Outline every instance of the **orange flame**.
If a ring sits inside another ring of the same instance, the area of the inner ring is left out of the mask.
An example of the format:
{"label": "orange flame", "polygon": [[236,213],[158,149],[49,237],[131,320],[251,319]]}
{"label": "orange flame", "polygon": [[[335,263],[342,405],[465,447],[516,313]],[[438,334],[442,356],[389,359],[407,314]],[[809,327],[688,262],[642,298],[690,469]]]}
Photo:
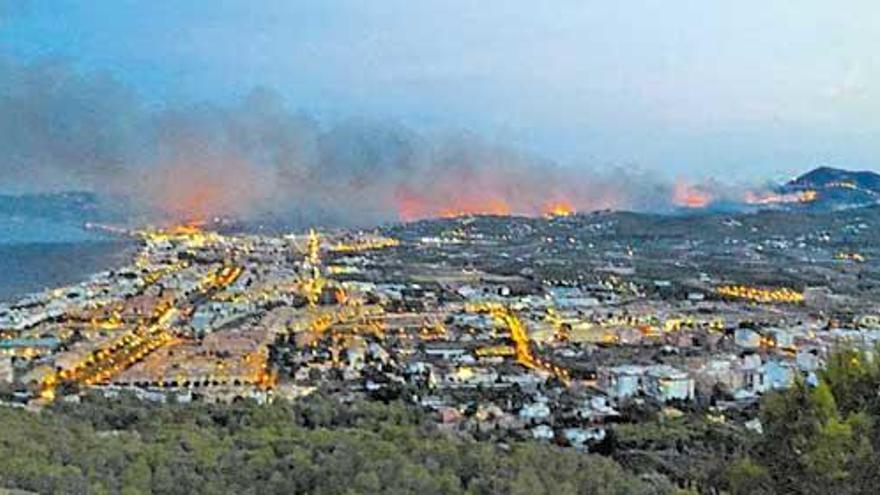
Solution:
{"label": "orange flame", "polygon": [[745,197],[745,202],[754,205],[762,205],[786,203],[805,203],[815,201],[818,197],[817,191],[813,190],[806,190],[791,193],[781,194],[770,192],[759,192],[747,191]]}
{"label": "orange flame", "polygon": [[146,202],[169,220],[176,223],[197,223],[202,220],[220,216],[245,214],[257,207],[258,203],[266,198],[271,184],[264,171],[247,161],[230,157],[199,156],[196,152],[188,152],[162,163],[153,169],[144,177],[142,186],[137,190],[143,195],[140,199]]}
{"label": "orange flame", "polygon": [[563,200],[561,201],[548,203],[543,209],[544,216],[557,217],[562,217],[571,215],[575,213],[575,210],[569,202]]}
{"label": "orange flame", "polygon": [[673,188],[673,195],[672,202],[677,206],[692,208],[702,208],[708,205],[712,201],[712,197],[708,192],[697,187],[677,180]]}
{"label": "orange flame", "polygon": [[511,209],[508,203],[504,199],[496,198],[477,198],[475,199],[468,199],[457,204],[452,208],[445,208],[439,212],[439,216],[445,218],[451,218],[470,215],[490,215],[505,216],[511,214]]}
{"label": "orange flame", "polygon": [[512,214],[512,209],[508,201],[500,197],[472,195],[465,193],[433,193],[428,196],[421,196],[405,188],[399,188],[396,194],[397,206],[399,217],[404,221],[410,221],[423,218],[430,218],[434,217],[449,218],[471,215],[492,215],[504,216]]}
{"label": "orange flame", "polygon": [[192,221],[186,223],[175,225],[168,229],[168,233],[175,235],[192,235],[200,233],[202,231],[201,226],[205,223],[201,221]]}

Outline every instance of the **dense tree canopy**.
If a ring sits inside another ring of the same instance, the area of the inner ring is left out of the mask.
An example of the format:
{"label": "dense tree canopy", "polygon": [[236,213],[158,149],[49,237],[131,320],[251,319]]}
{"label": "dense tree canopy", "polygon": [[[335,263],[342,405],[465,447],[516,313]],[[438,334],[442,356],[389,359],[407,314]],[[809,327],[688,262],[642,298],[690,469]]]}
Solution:
{"label": "dense tree canopy", "polygon": [[880,470],[880,369],[876,354],[851,350],[842,350],[832,355],[816,387],[799,380],[790,390],[770,394],[762,401],[761,416],[764,432],[751,447],[751,454],[734,463],[727,473],[730,489],[735,493],[872,494],[877,493]]}
{"label": "dense tree canopy", "polygon": [[464,439],[435,431],[418,410],[404,405],[358,402],[346,406],[318,396],[295,405],[277,404],[266,406],[244,403],[222,406],[203,405],[147,404],[131,400],[90,399],[81,404],[62,404],[38,414],[12,408],[0,408],[0,473],[3,485],[44,493],[218,493],[417,494],[479,493],[542,494],[666,493],[672,490],[668,483],[638,479],[609,459],[534,443],[512,444],[508,449]]}

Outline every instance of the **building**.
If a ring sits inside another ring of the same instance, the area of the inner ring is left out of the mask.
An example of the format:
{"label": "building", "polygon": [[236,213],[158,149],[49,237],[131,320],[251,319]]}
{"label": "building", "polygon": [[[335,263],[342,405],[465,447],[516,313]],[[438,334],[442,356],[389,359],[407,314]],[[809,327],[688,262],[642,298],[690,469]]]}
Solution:
{"label": "building", "polygon": [[694,398],[695,384],[694,379],[690,377],[687,373],[667,365],[656,365],[648,368],[644,374],[643,383],[643,391],[649,396],[660,402],[665,402],[673,400],[691,400]]}
{"label": "building", "polygon": [[14,373],[12,363],[12,357],[0,357],[0,382],[11,383],[14,377]]}
{"label": "building", "polygon": [[740,328],[735,331],[734,337],[734,341],[737,346],[747,349],[756,349],[760,347],[761,343],[761,335],[755,330],[747,328]]}
{"label": "building", "polygon": [[598,386],[609,396],[613,398],[622,398],[631,397],[638,394],[641,389],[641,380],[645,370],[643,366],[629,365],[624,365],[615,367],[603,369],[598,372]]}

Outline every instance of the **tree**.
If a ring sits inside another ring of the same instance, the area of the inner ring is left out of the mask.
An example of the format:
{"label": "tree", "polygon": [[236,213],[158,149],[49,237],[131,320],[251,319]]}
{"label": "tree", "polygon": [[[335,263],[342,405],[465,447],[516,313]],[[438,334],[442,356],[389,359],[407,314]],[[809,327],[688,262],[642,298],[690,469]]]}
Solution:
{"label": "tree", "polygon": [[[860,482],[866,469],[871,470],[875,461],[873,448],[868,440],[872,434],[872,420],[864,412],[851,412],[844,416],[839,409],[831,385],[823,380],[813,389],[799,379],[790,390],[769,394],[762,403],[761,416],[764,434],[756,449],[758,458],[772,479],[774,488],[777,492],[816,493],[873,493],[874,488]],[[851,385],[860,381],[857,372],[833,366],[831,383],[841,386],[841,394],[848,397],[850,404],[855,404]],[[729,475],[743,474],[741,469]],[[836,356],[835,360],[852,358]]]}
{"label": "tree", "polygon": [[736,495],[757,495],[770,494],[774,493],[772,487],[772,480],[767,470],[750,458],[746,457],[739,460],[732,464],[726,474],[726,481],[731,494]]}
{"label": "tree", "polygon": [[151,492],[151,470],[144,456],[138,456],[125,467],[121,474],[121,481],[123,488],[122,493],[127,495],[146,494]]}
{"label": "tree", "polygon": [[870,355],[862,351],[851,349],[844,349],[836,352],[829,356],[825,369],[821,373],[822,380],[829,385],[840,409],[845,414],[861,411],[876,407],[878,399],[878,386],[880,386],[880,363]]}

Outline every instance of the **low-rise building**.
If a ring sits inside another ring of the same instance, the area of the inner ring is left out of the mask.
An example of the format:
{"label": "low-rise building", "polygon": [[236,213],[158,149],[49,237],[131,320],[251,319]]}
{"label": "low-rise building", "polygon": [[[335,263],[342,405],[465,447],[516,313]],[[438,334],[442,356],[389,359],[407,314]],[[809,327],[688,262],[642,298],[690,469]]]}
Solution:
{"label": "low-rise building", "polygon": [[687,373],[667,365],[656,365],[648,368],[644,374],[643,383],[643,389],[647,395],[658,401],[663,402],[674,400],[690,400],[694,399],[695,382]]}

